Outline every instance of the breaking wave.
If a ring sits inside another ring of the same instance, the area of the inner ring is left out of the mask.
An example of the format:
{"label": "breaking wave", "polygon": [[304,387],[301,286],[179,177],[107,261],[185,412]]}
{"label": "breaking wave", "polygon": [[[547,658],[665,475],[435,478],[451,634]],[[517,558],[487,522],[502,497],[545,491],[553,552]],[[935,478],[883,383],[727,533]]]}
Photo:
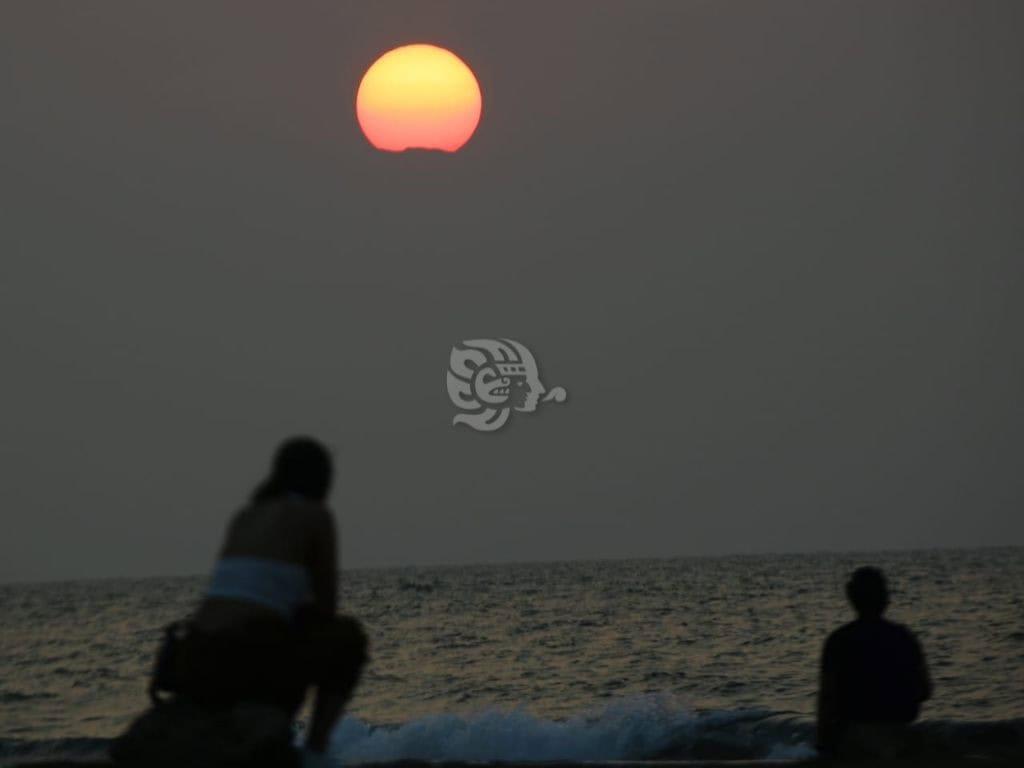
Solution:
{"label": "breaking wave", "polygon": [[812,725],[784,715],[748,710],[711,712],[698,715],[681,707],[670,697],[653,695],[617,700],[600,711],[575,715],[564,720],[542,719],[520,710],[490,710],[466,716],[443,714],[428,716],[395,726],[372,726],[353,717],[346,717],[334,733],[331,752],[345,764],[388,762],[403,760],[487,762],[569,762],[616,760],[764,758],[782,759],[814,756]]}
{"label": "breaking wave", "polygon": [[[447,762],[507,763],[687,760],[799,760],[815,756],[813,723],[794,714],[761,710],[728,710],[693,712],[668,695],[649,695],[615,700],[602,709],[557,720],[537,717],[522,710],[489,710],[467,715],[441,714],[426,716],[393,726],[374,726],[352,716],[345,717],[332,736],[331,755],[338,764],[351,765],[413,760]],[[930,748],[947,754],[1005,756],[1024,756],[1024,719],[989,722],[927,721],[916,726]],[[95,760],[104,758],[111,741],[105,739],[73,738],[44,740],[0,739],[0,765],[47,760]]]}

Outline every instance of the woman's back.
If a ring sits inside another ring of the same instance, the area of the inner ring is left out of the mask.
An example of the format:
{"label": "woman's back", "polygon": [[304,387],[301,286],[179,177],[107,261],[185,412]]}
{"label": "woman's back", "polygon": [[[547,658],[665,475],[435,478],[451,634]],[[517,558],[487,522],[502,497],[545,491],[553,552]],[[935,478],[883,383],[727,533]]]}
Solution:
{"label": "woman's back", "polygon": [[335,537],[333,521],[329,510],[321,504],[292,495],[255,502],[236,513],[229,525],[206,596],[195,618],[198,628],[210,632],[223,631],[254,619],[263,619],[274,616],[289,622],[300,607],[311,603],[321,612],[333,615],[335,602]]}
{"label": "woman's back", "polygon": [[231,521],[219,557],[260,557],[304,565],[310,553],[315,527],[319,517],[328,513],[323,506],[293,495],[252,504],[237,512]]}

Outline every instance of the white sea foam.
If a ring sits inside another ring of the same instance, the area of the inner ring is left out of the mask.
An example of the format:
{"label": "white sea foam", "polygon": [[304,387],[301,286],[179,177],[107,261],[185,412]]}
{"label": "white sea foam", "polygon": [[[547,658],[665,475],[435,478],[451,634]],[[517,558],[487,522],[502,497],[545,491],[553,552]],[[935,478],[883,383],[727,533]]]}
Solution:
{"label": "white sea foam", "polygon": [[423,717],[395,727],[372,727],[354,717],[346,717],[334,732],[331,753],[344,764],[352,764],[404,760],[511,762],[649,759],[658,756],[686,756],[702,740],[705,748],[751,757],[795,758],[814,755],[812,748],[793,729],[777,722],[765,730],[766,714],[748,711],[696,714],[682,706],[672,696],[650,695],[617,700],[602,710],[555,721],[539,718],[520,710],[490,710],[467,716],[444,714]]}

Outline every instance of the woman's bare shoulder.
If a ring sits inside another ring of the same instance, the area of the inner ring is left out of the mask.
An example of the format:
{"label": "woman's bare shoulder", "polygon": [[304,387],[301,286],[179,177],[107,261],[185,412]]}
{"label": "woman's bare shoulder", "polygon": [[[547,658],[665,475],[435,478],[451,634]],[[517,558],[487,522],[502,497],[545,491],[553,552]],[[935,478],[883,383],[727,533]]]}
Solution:
{"label": "woman's bare shoulder", "polygon": [[333,527],[330,511],[323,505],[296,497],[269,500],[249,505],[239,510],[232,518],[221,556],[262,556],[288,560],[302,561],[310,541],[321,537],[325,531]]}
{"label": "woman's bare shoulder", "polygon": [[329,507],[322,503],[299,498],[289,498],[282,501],[282,513],[305,531],[317,534],[334,527],[333,515]]}

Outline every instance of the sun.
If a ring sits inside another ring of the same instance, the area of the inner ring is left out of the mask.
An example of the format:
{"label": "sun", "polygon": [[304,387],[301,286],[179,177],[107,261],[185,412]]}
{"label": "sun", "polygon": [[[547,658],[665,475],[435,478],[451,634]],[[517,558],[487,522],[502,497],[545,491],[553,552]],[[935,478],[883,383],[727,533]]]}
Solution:
{"label": "sun", "polygon": [[399,152],[409,149],[424,149],[454,152],[460,149],[474,133],[480,120],[482,105],[481,91],[475,75],[465,62],[449,50],[429,44],[412,44],[393,49],[379,57],[363,76],[356,96],[356,112],[360,127],[371,144],[379,150]]}

